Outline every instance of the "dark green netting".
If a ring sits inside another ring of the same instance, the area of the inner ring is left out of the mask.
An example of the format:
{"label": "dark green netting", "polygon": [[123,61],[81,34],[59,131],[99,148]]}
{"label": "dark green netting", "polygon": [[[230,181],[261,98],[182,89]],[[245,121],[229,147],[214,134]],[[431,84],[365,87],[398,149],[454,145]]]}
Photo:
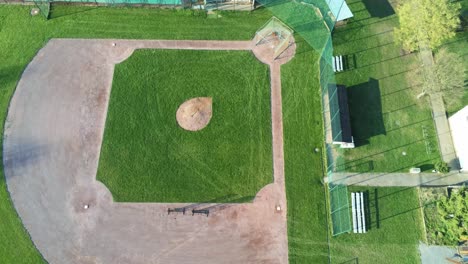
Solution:
{"label": "dark green netting", "polygon": [[[350,219],[348,190],[346,186],[340,185],[335,185],[333,181],[333,173],[337,172],[341,166],[337,165],[340,159],[341,150],[333,145],[333,141],[340,141],[342,132],[338,99],[337,89],[332,61],[333,57],[333,49],[331,33],[335,25],[336,20],[345,0],[307,0],[303,1],[283,0],[259,0],[259,2],[271,11],[273,15],[290,27],[306,41],[320,56],[320,60],[318,64],[320,68],[320,84],[322,99],[322,109],[324,113],[324,133],[326,149],[326,158],[327,174],[329,178],[329,197],[331,206],[330,210],[334,235],[350,232],[352,228]],[[330,9],[331,5],[334,8],[333,13]],[[317,64],[316,60],[309,63]]]}
{"label": "dark green netting", "polygon": [[49,17],[50,9],[50,2],[47,0],[33,0],[33,1],[35,5],[39,10],[42,16],[43,15],[46,19]]}

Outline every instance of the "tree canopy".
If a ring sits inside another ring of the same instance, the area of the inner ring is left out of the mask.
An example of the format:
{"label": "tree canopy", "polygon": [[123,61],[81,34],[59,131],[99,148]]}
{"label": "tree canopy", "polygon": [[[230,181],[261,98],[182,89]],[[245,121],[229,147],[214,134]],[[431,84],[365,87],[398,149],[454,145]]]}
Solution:
{"label": "tree canopy", "polygon": [[466,80],[465,69],[463,62],[463,58],[454,53],[449,52],[446,48],[441,48],[436,54],[434,59],[435,63],[434,68],[435,66],[435,76],[436,84],[443,96],[445,102],[448,104],[458,103],[462,98],[464,90],[467,88],[465,81]]}
{"label": "tree canopy", "polygon": [[399,17],[400,27],[395,29],[395,33],[396,41],[403,46],[404,50],[413,51],[418,49],[419,45],[423,44],[428,46],[432,49],[439,47],[444,41],[455,36],[455,31],[460,22],[459,16],[461,7],[460,3],[452,3],[447,0],[407,0],[397,9]]}
{"label": "tree canopy", "polygon": [[457,245],[461,237],[468,235],[468,223],[466,222],[468,219],[468,192],[465,187],[452,192],[451,197],[443,196],[438,199],[432,204],[426,205],[425,214],[427,228],[430,242],[441,245]]}

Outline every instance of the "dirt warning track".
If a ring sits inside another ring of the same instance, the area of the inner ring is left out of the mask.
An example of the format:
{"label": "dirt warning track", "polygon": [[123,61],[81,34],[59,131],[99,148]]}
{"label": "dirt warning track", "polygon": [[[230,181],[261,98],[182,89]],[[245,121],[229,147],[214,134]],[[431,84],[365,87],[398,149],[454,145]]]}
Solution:
{"label": "dirt warning track", "polygon": [[[280,67],[278,62],[270,61],[272,77],[272,122],[274,151],[274,183],[265,186],[257,195],[253,203],[241,204],[208,204],[114,203],[108,189],[95,179],[115,64],[127,59],[135,49],[146,48],[224,50],[250,50],[254,49],[252,41],[156,41],[53,39],[41,50],[25,70],[11,102],[4,132],[3,161],[8,188],[15,207],[34,243],[49,263],[288,263],[288,257],[282,137]],[[210,208],[210,215],[192,215],[191,209]],[[168,214],[168,208],[187,208],[186,214]],[[279,204],[281,211],[275,210]]]}

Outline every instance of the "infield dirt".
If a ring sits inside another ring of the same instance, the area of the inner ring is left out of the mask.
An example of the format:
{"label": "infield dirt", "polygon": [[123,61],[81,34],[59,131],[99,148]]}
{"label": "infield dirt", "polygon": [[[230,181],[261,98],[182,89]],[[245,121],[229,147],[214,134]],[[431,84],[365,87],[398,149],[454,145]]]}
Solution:
{"label": "infield dirt", "polygon": [[[265,60],[250,41],[157,41],[53,39],[41,50],[25,70],[11,102],[5,128],[3,158],[7,183],[15,207],[34,243],[49,263],[221,263],[269,263],[288,263],[284,171],[280,67],[281,60]],[[274,175],[274,183],[265,186],[257,195],[253,203],[235,204],[174,204],[152,203],[114,203],[108,189],[95,179],[115,64],[125,60],[137,48],[228,50],[252,50],[264,62],[270,64]],[[191,209],[209,209],[209,217],[191,214]],[[167,208],[186,208],[186,214],[168,214]]]}

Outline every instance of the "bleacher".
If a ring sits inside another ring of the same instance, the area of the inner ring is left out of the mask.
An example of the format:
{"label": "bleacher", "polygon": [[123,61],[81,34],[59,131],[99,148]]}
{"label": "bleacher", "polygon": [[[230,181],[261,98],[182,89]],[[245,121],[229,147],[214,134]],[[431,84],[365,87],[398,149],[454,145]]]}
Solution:
{"label": "bleacher", "polygon": [[352,210],[353,228],[353,233],[366,233],[366,221],[365,212],[364,193],[362,192],[355,192],[351,193]]}
{"label": "bleacher", "polygon": [[343,63],[343,56],[341,55],[337,56],[334,56],[333,59],[333,66],[334,72],[340,72],[344,70]]}

